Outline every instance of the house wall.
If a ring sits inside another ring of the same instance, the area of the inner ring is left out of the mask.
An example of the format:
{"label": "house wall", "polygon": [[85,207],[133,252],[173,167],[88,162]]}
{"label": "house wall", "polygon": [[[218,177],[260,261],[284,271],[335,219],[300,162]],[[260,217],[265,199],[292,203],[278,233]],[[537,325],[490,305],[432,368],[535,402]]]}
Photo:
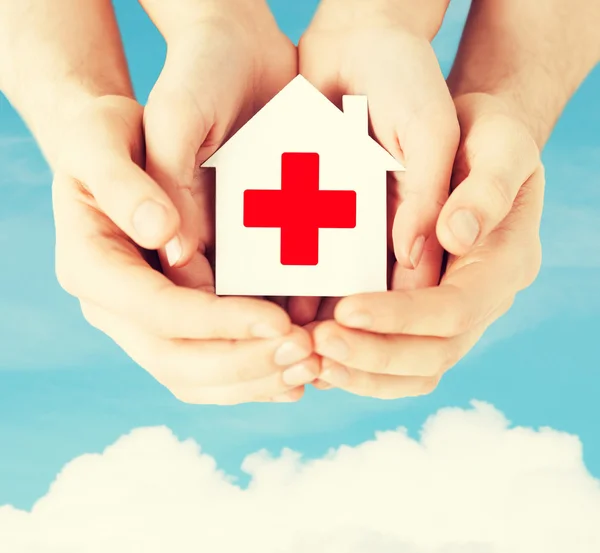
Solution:
{"label": "house wall", "polygon": [[[386,203],[386,173],[376,161],[365,158],[364,142],[358,138],[336,130],[335,124],[318,133],[313,118],[302,117],[301,113],[292,113],[285,126],[277,118],[263,119],[256,133],[247,132],[227,150],[226,157],[219,160],[217,171],[216,224],[216,279],[217,293],[224,295],[304,295],[339,296],[359,292],[384,290],[387,284]],[[281,189],[281,156],[283,152],[316,152],[320,154],[320,188],[332,190],[355,190],[357,194],[357,226],[353,229],[320,229],[319,264],[315,266],[282,266],[280,262],[280,233],[279,229],[245,228],[243,224],[243,194],[246,189]]]}

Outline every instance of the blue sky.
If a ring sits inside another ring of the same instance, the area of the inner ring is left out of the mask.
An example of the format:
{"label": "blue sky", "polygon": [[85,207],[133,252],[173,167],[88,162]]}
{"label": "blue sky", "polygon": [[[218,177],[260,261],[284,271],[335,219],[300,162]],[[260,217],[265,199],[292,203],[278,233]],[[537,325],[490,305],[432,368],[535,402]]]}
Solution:
{"label": "blue sky", "polygon": [[[513,310],[490,330],[476,349],[448,375],[434,394],[422,399],[385,402],[356,398],[339,392],[318,393],[313,391],[298,405],[223,408],[181,405],[102,335],[87,326],[79,312],[77,302],[60,290],[53,273],[53,227],[50,200],[50,175],[29,134],[6,100],[0,96],[0,241],[3,269],[0,273],[0,503],[27,508],[44,493],[64,463],[83,453],[100,451],[123,434],[139,426],[168,425],[179,438],[193,437],[217,460],[221,468],[243,479],[239,463],[248,453],[264,448],[276,452],[289,446],[309,457],[320,456],[333,446],[362,443],[377,431],[404,426],[414,433],[429,415],[444,406],[466,406],[474,398],[492,403],[517,425],[547,426],[579,435],[584,445],[584,458],[591,473],[600,477],[600,441],[595,422],[600,419],[600,403],[596,400],[600,384],[597,337],[600,327],[600,189],[600,70],[595,71],[572,100],[545,151],[548,181],[546,206],[543,224],[544,266],[537,283],[520,296]],[[163,41],[135,2],[115,1],[137,93],[143,102],[160,70],[165,52]],[[271,4],[283,29],[296,41],[318,1],[273,0]],[[452,59],[468,3],[455,0],[435,47],[445,71]]]}

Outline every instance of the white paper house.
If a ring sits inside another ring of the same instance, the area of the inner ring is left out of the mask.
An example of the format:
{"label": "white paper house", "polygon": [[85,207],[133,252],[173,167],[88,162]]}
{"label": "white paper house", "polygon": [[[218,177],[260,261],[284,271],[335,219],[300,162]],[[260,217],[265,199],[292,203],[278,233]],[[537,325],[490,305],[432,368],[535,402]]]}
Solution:
{"label": "white paper house", "polygon": [[369,136],[367,98],[363,96],[344,96],[342,112],[302,76],[297,76],[205,163],[202,167],[216,167],[216,294],[221,295],[272,296],[344,296],[357,293],[387,290],[387,253],[386,192],[387,171],[403,171],[402,165]]}

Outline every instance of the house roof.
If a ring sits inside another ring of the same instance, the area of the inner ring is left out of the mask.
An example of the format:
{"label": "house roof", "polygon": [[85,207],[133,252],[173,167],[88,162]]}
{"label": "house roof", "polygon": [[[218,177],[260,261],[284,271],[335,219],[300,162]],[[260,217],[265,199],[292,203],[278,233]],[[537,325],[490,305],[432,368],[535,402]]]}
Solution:
{"label": "house roof", "polygon": [[[322,124],[324,118],[328,121],[327,125],[337,125],[336,132],[343,133],[345,139],[350,139],[366,152],[365,154],[387,171],[404,171],[403,165],[369,135],[366,128],[362,128],[334,104],[305,78],[300,75],[294,79],[255,115],[212,156],[201,167],[217,167],[222,158],[236,142],[245,138],[253,142],[257,139],[250,137],[253,132],[257,132],[258,126],[261,122],[269,119],[278,121],[286,118],[276,116],[280,114],[284,114],[292,110],[296,117],[300,116],[304,119],[312,117]],[[345,98],[358,98],[350,96]]]}

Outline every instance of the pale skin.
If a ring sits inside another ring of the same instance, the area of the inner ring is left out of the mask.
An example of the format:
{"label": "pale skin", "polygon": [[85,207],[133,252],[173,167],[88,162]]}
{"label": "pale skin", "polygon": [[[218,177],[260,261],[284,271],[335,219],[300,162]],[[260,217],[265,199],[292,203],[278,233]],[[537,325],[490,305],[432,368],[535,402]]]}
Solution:
{"label": "pale skin", "polygon": [[[597,2],[553,0],[540,11],[538,5],[512,0],[475,0],[457,59],[449,79],[462,134],[452,177],[453,192],[440,213],[435,232],[443,248],[452,254],[439,287],[409,290],[393,290],[387,293],[344,298],[335,309],[334,320],[323,323],[314,329],[315,349],[323,358],[319,387],[335,386],[356,394],[390,399],[432,392],[444,374],[473,347],[487,327],[510,307],[517,292],[532,283],[541,265],[539,227],[543,202],[544,176],[539,154],[563,108],[581,82],[600,59],[600,6]],[[458,212],[468,212],[471,223],[461,225],[466,232],[453,233],[451,218]]]}
{"label": "pale skin", "polygon": [[[161,2],[145,1],[145,8],[157,20],[170,48],[167,62],[145,112],[134,100],[110,0],[87,0],[84,11],[80,0],[37,0],[17,3],[7,0],[0,3],[0,46],[12,56],[2,56],[0,75],[2,89],[30,126],[55,173],[53,192],[57,235],[56,264],[58,278],[64,288],[80,300],[85,317],[109,336],[178,398],[189,403],[234,404],[253,401],[294,401],[301,397],[305,384],[315,379],[320,367],[308,331],[293,325],[284,310],[269,301],[241,298],[218,298],[214,295],[212,271],[205,256],[211,242],[206,184],[193,172],[197,161],[217,148],[226,135],[296,74],[296,53],[292,44],[280,33],[268,11],[262,12],[254,24],[244,2],[179,2],[182,11],[161,12]],[[165,275],[153,270],[138,247],[161,250]],[[241,18],[236,26],[225,16],[224,7]],[[144,126],[148,151],[144,160]],[[210,111],[209,106],[219,104],[219,111]],[[217,68],[221,79],[211,78]],[[272,50],[268,65],[262,62]],[[192,67],[198,78],[189,75]],[[78,26],[72,25],[76,13]]]}
{"label": "pale skin", "polygon": [[[435,237],[435,226],[441,207],[447,201],[453,162],[458,146],[460,131],[454,105],[430,42],[438,31],[448,5],[448,0],[429,0],[427,7],[403,0],[378,0],[367,2],[359,0],[322,0],[314,18],[299,44],[300,71],[333,101],[339,104],[343,94],[366,94],[369,100],[372,133],[389,152],[404,163],[408,170],[390,183],[388,193],[389,246],[396,263],[391,282],[392,288],[408,288],[433,286],[438,283],[443,253]],[[311,299],[291,299],[289,306],[290,315],[301,322],[312,320],[318,312],[318,318],[332,318],[334,302]],[[397,52],[402,52],[401,63]]]}
{"label": "pale skin", "polygon": [[[391,292],[346,298],[336,306],[324,301],[319,316],[329,320],[307,330],[295,325],[315,317],[320,300],[296,298],[287,305],[289,312],[266,300],[216,297],[210,260],[213,243],[210,176],[195,169],[233,132],[298,72],[296,49],[279,31],[263,0],[146,0],[142,3],[168,43],[167,62],[144,110],[134,101],[114,17],[108,0],[88,0],[85,12],[77,0],[14,2],[0,2],[0,50],[12,53],[0,59],[0,86],[29,124],[55,172],[54,197],[57,232],[57,272],[64,287],[80,299],[85,316],[184,402],[230,404],[254,401],[297,401],[310,381],[322,388],[335,386],[360,395],[394,398],[432,392],[444,372],[470,349],[487,327],[510,306],[515,294],[534,279],[540,264],[538,233],[543,194],[543,173],[538,154],[565,102],[598,59],[598,9],[589,2],[555,0],[544,14],[527,12],[517,0],[477,0],[447,89],[429,45],[440,25],[448,2],[431,0],[426,9],[403,0],[370,2],[366,13],[358,0],[325,0],[300,45],[300,70],[335,100],[342,93],[369,93],[374,133],[384,146],[407,163],[407,175],[391,188],[391,244],[396,260]],[[136,246],[159,251],[164,275],[153,269]],[[438,242],[454,255],[439,287],[442,253]],[[407,53],[400,69],[389,55],[396,47]],[[465,209],[472,215],[456,227],[452,215]],[[539,84],[529,76],[541,66],[549,69]],[[372,67],[368,59],[390,60],[384,68]],[[81,12],[78,26],[72,27],[73,14]],[[451,178],[456,189],[446,203]],[[564,25],[563,9],[569,9],[569,25]],[[462,139],[453,170],[461,125]]]}

